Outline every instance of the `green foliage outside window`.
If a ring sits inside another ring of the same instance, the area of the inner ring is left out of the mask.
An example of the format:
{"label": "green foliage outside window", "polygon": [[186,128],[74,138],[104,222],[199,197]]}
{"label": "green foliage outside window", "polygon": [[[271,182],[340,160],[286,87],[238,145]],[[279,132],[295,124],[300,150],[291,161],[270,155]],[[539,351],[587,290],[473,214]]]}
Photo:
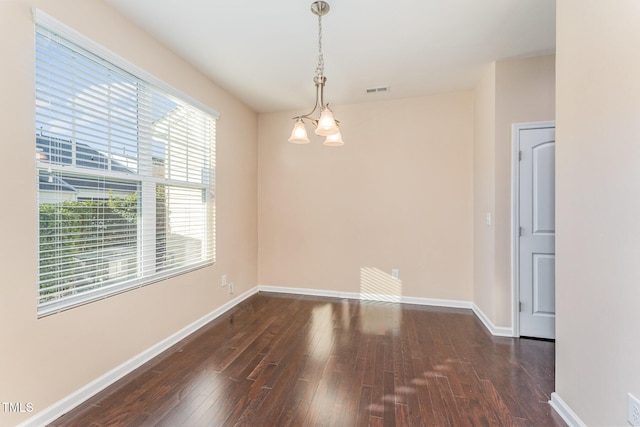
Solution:
{"label": "green foliage outside window", "polygon": [[73,293],[74,286],[103,282],[108,275],[103,272],[105,265],[99,261],[104,255],[114,251],[135,254],[137,241],[138,195],[136,191],[124,197],[115,197],[110,194],[108,200],[65,201],[57,203],[41,203],[39,207],[40,235],[40,251],[39,270],[41,286],[41,301],[46,301],[60,292],[64,294]]}

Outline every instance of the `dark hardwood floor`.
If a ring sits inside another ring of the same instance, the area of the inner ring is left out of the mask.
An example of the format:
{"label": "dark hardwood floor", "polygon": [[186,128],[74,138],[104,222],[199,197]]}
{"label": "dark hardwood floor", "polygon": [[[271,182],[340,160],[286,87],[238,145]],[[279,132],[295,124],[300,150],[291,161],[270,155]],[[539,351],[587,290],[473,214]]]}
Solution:
{"label": "dark hardwood floor", "polygon": [[252,297],[54,422],[53,426],[436,426],[561,426],[566,425],[547,403],[554,388],[554,342],[492,337],[471,311],[385,303],[259,293]]}

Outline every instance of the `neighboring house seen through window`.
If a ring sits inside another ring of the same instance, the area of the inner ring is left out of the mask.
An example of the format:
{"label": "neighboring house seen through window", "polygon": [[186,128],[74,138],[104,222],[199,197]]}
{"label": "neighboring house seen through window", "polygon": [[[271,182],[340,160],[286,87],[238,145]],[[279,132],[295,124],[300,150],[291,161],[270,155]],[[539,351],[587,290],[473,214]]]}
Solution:
{"label": "neighboring house seen through window", "polygon": [[213,263],[215,256],[215,214],[214,191],[216,113],[188,98],[84,38],[40,11],[36,11],[36,118],[35,141],[38,179],[39,237],[38,314],[44,315],[82,304]]}

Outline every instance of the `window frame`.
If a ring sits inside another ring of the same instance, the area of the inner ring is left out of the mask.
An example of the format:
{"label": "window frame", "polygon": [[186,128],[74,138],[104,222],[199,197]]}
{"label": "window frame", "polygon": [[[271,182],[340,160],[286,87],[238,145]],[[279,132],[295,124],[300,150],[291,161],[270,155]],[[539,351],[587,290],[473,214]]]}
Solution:
{"label": "window frame", "polygon": [[[138,172],[133,174],[113,170],[109,167],[95,171],[75,165],[76,154],[73,155],[70,165],[45,164],[38,156],[37,141],[38,137],[37,130],[34,136],[36,140],[36,177],[45,169],[58,173],[77,174],[81,177],[95,177],[99,176],[138,184],[138,194],[142,194],[138,201],[138,226],[136,255],[138,259],[137,278],[86,290],[71,296],[64,296],[53,302],[41,302],[42,296],[40,261],[36,276],[36,301],[38,317],[42,317],[135,289],[214,264],[216,260],[216,208],[215,185],[216,157],[216,125],[220,114],[206,105],[194,99],[112,52],[85,36],[38,9],[34,9],[34,39],[40,33],[47,33],[57,35],[63,43],[70,42],[66,47],[74,49],[76,45],[110,66],[123,71],[143,83],[209,116],[212,122],[212,129],[210,151],[210,166],[201,172],[202,176],[207,175],[209,179],[209,184],[198,185],[170,178],[156,179],[152,176],[145,176],[138,165]],[[167,188],[191,188],[206,191],[205,233],[207,242],[203,242],[203,246],[210,244],[210,248],[202,248],[205,259],[176,268],[157,271],[149,266],[157,266],[157,249],[142,251],[141,246],[156,248],[155,235],[157,231],[156,220],[156,189],[158,185]],[[137,126],[137,144],[146,144],[146,150],[152,150],[153,139],[147,134],[145,142],[141,142],[140,117],[143,113],[138,113],[135,122]],[[39,261],[41,252],[40,233],[40,201],[38,204],[37,252]],[[140,154],[140,146],[136,155],[139,162],[147,161],[151,168],[154,160],[148,151],[146,156]],[[40,197],[40,178],[36,178],[36,196]],[[150,247],[148,240],[153,233],[154,239]],[[70,141],[74,146],[75,153],[75,141]]]}

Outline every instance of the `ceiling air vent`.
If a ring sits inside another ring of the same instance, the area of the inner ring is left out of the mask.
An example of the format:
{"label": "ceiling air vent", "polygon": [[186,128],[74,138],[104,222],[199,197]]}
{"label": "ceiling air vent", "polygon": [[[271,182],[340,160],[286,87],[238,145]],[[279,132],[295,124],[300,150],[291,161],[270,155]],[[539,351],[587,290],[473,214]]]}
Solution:
{"label": "ceiling air vent", "polygon": [[387,92],[390,90],[389,86],[386,86],[382,87],[370,88],[366,89],[366,93],[368,94],[377,93]]}

